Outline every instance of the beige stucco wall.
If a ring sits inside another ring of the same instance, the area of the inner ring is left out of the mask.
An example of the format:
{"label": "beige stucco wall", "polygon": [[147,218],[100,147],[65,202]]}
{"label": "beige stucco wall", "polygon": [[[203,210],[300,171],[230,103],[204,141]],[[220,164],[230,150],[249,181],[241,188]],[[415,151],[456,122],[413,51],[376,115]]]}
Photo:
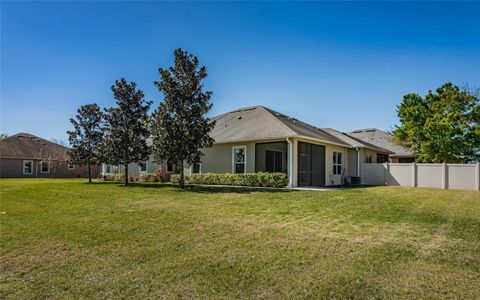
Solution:
{"label": "beige stucco wall", "polygon": [[239,143],[219,144],[215,145],[211,148],[203,149],[202,151],[204,154],[201,161],[201,169],[202,173],[233,173],[233,161],[232,152],[234,146],[246,146],[246,173],[255,172],[255,143],[251,142],[246,143]]}

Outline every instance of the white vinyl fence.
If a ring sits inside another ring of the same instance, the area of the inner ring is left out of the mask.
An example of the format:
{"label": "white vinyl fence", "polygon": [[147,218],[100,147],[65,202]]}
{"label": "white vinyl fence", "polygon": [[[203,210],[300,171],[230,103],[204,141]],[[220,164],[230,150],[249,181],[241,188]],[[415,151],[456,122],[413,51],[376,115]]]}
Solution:
{"label": "white vinyl fence", "polygon": [[363,163],[361,171],[361,183],[367,185],[393,185],[417,187],[470,190],[480,191],[480,164],[425,164],[387,163],[382,164],[368,163]]}

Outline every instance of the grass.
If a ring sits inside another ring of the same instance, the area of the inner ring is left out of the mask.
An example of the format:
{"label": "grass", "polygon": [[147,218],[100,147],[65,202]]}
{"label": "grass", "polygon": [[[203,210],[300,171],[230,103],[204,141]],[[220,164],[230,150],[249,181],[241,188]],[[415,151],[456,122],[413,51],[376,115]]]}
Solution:
{"label": "grass", "polygon": [[314,191],[294,191],[286,192],[222,188],[188,188],[184,191],[162,184],[137,184],[125,187],[110,183],[85,184],[82,180],[38,179],[1,179],[0,184],[1,210],[0,219],[1,230],[0,243],[1,275],[0,298],[287,298],[455,298],[472,299],[480,297],[480,192],[475,192],[394,187],[376,187],[322,192]]}

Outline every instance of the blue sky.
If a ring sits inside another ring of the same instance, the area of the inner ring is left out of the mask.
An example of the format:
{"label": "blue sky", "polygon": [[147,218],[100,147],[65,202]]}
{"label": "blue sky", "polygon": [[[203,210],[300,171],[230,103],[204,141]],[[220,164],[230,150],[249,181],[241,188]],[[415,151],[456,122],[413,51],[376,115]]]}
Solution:
{"label": "blue sky", "polygon": [[1,1],[1,82],[0,133],[28,132],[47,138],[66,139],[65,131],[70,128],[69,119],[80,105],[95,102],[104,107],[115,104],[109,86],[120,77],[136,82],[156,107],[163,97],[152,84],[158,77],[158,67],[169,67],[173,61],[173,49],[181,47],[198,56],[201,63],[207,66],[209,75],[204,85],[214,93],[212,115],[247,106],[261,104],[321,127],[332,127],[344,131],[369,127],[391,129],[397,122],[395,107],[406,93],[415,92],[422,94],[448,81],[480,87],[480,2],[404,2],[274,3],[247,2],[243,3],[195,2],[166,3],[150,2],[5,2]]}

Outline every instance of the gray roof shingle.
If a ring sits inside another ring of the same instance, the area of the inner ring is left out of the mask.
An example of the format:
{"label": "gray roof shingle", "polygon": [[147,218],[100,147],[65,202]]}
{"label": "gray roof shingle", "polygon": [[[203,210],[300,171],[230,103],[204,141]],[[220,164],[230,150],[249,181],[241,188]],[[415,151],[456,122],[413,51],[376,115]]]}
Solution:
{"label": "gray roof shingle", "polygon": [[410,157],[415,156],[410,150],[397,145],[393,144],[392,139],[392,135],[384,131],[374,128],[369,128],[367,129],[359,129],[348,133],[350,136],[375,145],[389,150],[395,153],[391,156],[405,156]]}
{"label": "gray roof shingle", "polygon": [[340,132],[332,128],[323,128],[323,130],[336,137],[343,140],[343,141],[356,148],[368,148],[374,150],[378,152],[389,154],[393,154],[394,152],[385,148],[380,147],[362,140],[352,136],[346,133]]}
{"label": "gray roof shingle", "polygon": [[58,151],[58,150],[67,152],[68,148],[63,146],[30,134],[26,133],[20,133],[10,136],[0,141],[0,157],[5,158],[18,158],[20,159],[25,158],[34,159],[45,158],[45,153],[49,153],[53,150]]}
{"label": "gray roof shingle", "polygon": [[340,139],[335,137],[321,129],[285,115],[263,106],[253,106],[232,111],[212,118],[217,122],[210,135],[215,139],[215,143],[225,143],[243,141],[250,141],[272,139],[283,138],[291,136],[303,136],[345,146],[350,146]]}

